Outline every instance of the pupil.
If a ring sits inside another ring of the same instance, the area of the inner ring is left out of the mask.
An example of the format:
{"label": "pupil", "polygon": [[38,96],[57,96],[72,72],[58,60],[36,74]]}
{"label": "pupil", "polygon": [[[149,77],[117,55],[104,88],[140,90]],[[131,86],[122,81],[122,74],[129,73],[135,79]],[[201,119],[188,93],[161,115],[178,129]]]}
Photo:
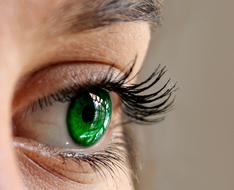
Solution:
{"label": "pupil", "polygon": [[93,105],[88,105],[84,107],[82,114],[82,118],[84,122],[88,123],[93,121],[95,116],[95,109]]}

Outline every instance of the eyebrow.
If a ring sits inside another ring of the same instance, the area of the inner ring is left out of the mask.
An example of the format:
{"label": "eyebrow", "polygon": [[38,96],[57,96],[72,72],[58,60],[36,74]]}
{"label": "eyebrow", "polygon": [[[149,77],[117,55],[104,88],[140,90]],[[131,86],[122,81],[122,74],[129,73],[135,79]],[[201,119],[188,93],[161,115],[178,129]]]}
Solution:
{"label": "eyebrow", "polygon": [[70,33],[74,33],[98,28],[121,22],[130,22],[143,21],[147,22],[151,24],[151,26],[155,26],[161,23],[161,0],[95,0],[89,1],[85,0],[82,4],[82,6],[76,1],[71,1],[60,7],[59,14],[54,17],[56,22],[60,23],[63,29],[67,30]]}

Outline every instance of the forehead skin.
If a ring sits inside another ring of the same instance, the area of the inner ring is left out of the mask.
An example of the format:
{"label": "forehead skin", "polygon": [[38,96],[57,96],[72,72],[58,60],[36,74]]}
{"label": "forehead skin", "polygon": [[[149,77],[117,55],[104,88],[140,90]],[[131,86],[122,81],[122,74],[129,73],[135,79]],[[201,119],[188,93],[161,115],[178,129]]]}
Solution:
{"label": "forehead skin", "polygon": [[[136,71],[140,68],[144,59],[150,38],[150,28],[148,24],[144,22],[134,22],[118,23],[100,28],[83,31],[74,33],[62,32],[63,24],[58,22],[54,22],[54,16],[58,15],[59,8],[69,2],[69,0],[9,0],[0,2],[0,89],[4,89],[0,95],[2,103],[0,110],[0,155],[5,155],[0,157],[0,189],[8,190],[13,189],[17,190],[20,189],[19,175],[17,167],[18,162],[16,162],[11,144],[13,139],[10,134],[11,130],[11,103],[16,85],[20,78],[29,73],[50,64],[66,63],[70,61],[78,63],[84,61],[98,62],[106,64],[115,64],[118,68],[123,68],[137,56]],[[23,156],[19,155],[20,160],[19,166],[31,189],[59,189],[82,189],[82,187],[71,185],[70,183],[59,180],[54,184],[56,180],[45,172],[26,162]],[[130,190],[132,188],[124,175],[120,189]],[[88,0],[76,0],[78,7],[82,10],[83,4]],[[43,184],[39,184],[40,188],[35,186],[35,179],[34,174],[37,178],[43,181]],[[104,190],[106,187],[102,185],[100,189]],[[99,189],[95,187],[92,189]]]}
{"label": "forehead skin", "polygon": [[[130,62],[137,54],[139,62],[142,62],[143,57],[141,53],[146,51],[150,35],[150,30],[147,23],[121,23],[106,27],[103,29],[92,30],[85,32],[78,32],[74,34],[60,33],[56,33],[57,30],[60,30],[63,25],[62,23],[53,24],[53,18],[58,12],[60,7],[66,4],[69,1],[45,0],[38,1],[32,0],[26,0],[22,1],[9,1],[0,4],[0,7],[2,15],[0,19],[1,22],[0,31],[3,35],[0,36],[0,40],[15,49],[18,57],[18,62],[24,66],[24,71],[30,70],[34,67],[44,64],[48,64],[52,59],[56,58],[56,62],[65,61],[62,59],[69,59],[68,62],[74,59],[85,60],[97,59],[95,61],[126,64]],[[77,6],[82,8],[82,1],[77,1]]]}

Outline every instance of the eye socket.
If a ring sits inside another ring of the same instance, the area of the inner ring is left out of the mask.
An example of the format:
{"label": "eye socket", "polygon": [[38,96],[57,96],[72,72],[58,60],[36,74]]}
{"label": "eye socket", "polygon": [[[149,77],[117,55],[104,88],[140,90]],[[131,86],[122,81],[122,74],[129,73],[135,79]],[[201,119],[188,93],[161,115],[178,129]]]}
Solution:
{"label": "eye socket", "polygon": [[[122,126],[115,127],[115,122],[120,120],[118,119],[120,111],[118,103],[119,99],[117,95],[94,83],[103,80],[106,75],[101,73],[95,65],[80,65],[78,66],[72,65],[74,71],[76,70],[77,75],[68,75],[72,73],[67,64],[65,67],[69,72],[65,71],[64,75],[72,80],[66,79],[64,87],[58,86],[64,82],[59,75],[57,80],[53,80],[57,77],[51,71],[61,70],[61,67],[56,67],[46,71],[47,79],[52,75],[53,77],[45,82],[37,83],[31,82],[35,79],[29,80],[33,85],[27,84],[27,89],[24,94],[22,101],[27,101],[27,97],[34,100],[22,105],[13,116],[15,143],[18,150],[40,166],[56,176],[60,175],[73,181],[85,183],[95,183],[100,180],[103,180],[102,175],[96,175],[100,173],[106,173],[111,172],[102,165],[109,165],[118,160],[118,164],[121,168],[125,168],[124,164],[120,163],[122,160],[126,163],[125,151],[124,150],[118,151],[119,148],[124,149],[124,145],[125,141],[122,137]],[[52,94],[42,95],[44,91],[30,90],[35,86],[47,89],[49,81],[55,81],[55,86],[62,90]],[[34,75],[36,82],[43,77]],[[102,72],[106,69],[108,71],[110,67],[100,67]],[[122,143],[121,147],[114,144]],[[36,95],[36,98],[31,98],[32,95]],[[73,81],[80,85],[74,85]],[[61,83],[56,82],[60,79]],[[113,118],[112,115],[112,108],[113,110]],[[64,88],[68,86],[72,87]]]}
{"label": "eye socket", "polygon": [[[42,108],[38,108],[34,110],[25,110],[19,113],[14,116],[14,136],[26,138],[38,141],[38,142],[46,144],[50,146],[81,150],[84,148],[88,148],[98,144],[94,149],[101,149],[97,147],[106,145],[111,137],[111,131],[107,133],[110,127],[112,118],[112,101],[116,104],[115,102],[118,101],[116,96],[112,95],[111,99],[109,92],[100,88],[96,88],[95,90],[89,91],[85,91],[80,93],[69,101],[64,103],[56,102],[49,106]],[[116,118],[117,111],[116,110],[114,118]]]}
{"label": "eye socket", "polygon": [[96,89],[88,92],[80,93],[77,97],[73,98],[68,108],[66,122],[67,120],[67,126],[69,133],[73,140],[73,141],[82,146],[88,147],[93,145],[97,143],[102,137],[108,128],[110,123],[112,111],[112,104],[111,99],[108,92],[100,88],[96,88]]}
{"label": "eye socket", "polygon": [[[144,81],[138,84],[128,84],[133,78],[129,77],[132,72],[134,64],[127,71],[123,73],[111,66],[95,64],[66,64],[63,66],[57,66],[40,71],[29,80],[22,90],[20,89],[16,95],[18,101],[13,101],[13,107],[17,108],[13,115],[13,120],[15,132],[15,136],[24,138],[16,138],[15,143],[24,154],[39,165],[57,176],[58,174],[77,182],[81,180],[81,175],[73,175],[77,172],[84,174],[93,169],[93,173],[100,172],[106,176],[106,172],[110,173],[109,177],[113,176],[113,172],[118,171],[118,172],[129,173],[128,147],[132,148],[133,145],[129,144],[133,142],[125,131],[123,124],[122,113],[126,114],[128,123],[133,122],[144,124],[161,121],[164,117],[160,115],[168,111],[172,106],[174,99],[171,98],[176,86],[171,84],[169,79],[159,90],[145,94],[145,91],[152,88],[162,77],[165,73],[165,67],[161,68],[159,67]],[[87,182],[88,177],[83,177],[82,181]],[[110,99],[109,92],[113,93]],[[86,112],[92,113],[87,116]],[[117,167],[115,170],[111,167]]]}

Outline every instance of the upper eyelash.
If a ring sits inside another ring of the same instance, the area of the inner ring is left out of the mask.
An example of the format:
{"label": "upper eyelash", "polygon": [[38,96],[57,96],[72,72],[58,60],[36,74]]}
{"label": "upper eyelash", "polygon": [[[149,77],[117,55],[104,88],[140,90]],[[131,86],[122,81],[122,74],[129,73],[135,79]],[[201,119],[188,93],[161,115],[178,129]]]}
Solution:
{"label": "upper eyelash", "polygon": [[159,82],[166,72],[166,66],[162,67],[159,65],[150,76],[140,83],[128,84],[130,82],[138,75],[138,73],[131,78],[130,77],[133,71],[136,61],[136,57],[133,62],[130,66],[123,74],[120,70],[116,77],[114,74],[114,66],[110,66],[110,69],[104,74],[106,75],[104,79],[98,82],[92,83],[89,81],[81,86],[80,84],[76,84],[70,87],[64,88],[48,96],[40,98],[29,107],[34,111],[38,106],[42,109],[45,107],[50,106],[56,101],[61,102],[68,102],[83,90],[87,91],[92,88],[96,88],[99,87],[117,93],[120,98],[122,110],[128,117],[128,121],[133,121],[136,123],[144,123],[144,124],[157,122],[161,121],[166,117],[163,115],[173,107],[174,101],[173,93],[176,89],[176,83],[171,86],[171,80],[170,78],[163,84],[161,88],[150,93],[146,93],[147,90],[151,90]]}
{"label": "upper eyelash", "polygon": [[[174,98],[172,98],[173,93],[176,89],[176,84],[170,85],[171,81],[170,77],[163,86],[157,90],[147,94],[146,91],[154,87],[166,73],[166,67],[162,67],[159,65],[152,74],[141,83],[131,84],[127,84],[126,80],[127,81],[133,69],[134,64],[130,70],[121,81],[118,90],[114,89],[113,91],[117,92],[121,99],[123,112],[131,119],[135,122],[140,123],[145,123],[143,124],[158,122],[164,119],[165,116],[161,114],[163,114],[171,109],[174,103]],[[131,79],[130,80],[134,79],[136,75]]]}

